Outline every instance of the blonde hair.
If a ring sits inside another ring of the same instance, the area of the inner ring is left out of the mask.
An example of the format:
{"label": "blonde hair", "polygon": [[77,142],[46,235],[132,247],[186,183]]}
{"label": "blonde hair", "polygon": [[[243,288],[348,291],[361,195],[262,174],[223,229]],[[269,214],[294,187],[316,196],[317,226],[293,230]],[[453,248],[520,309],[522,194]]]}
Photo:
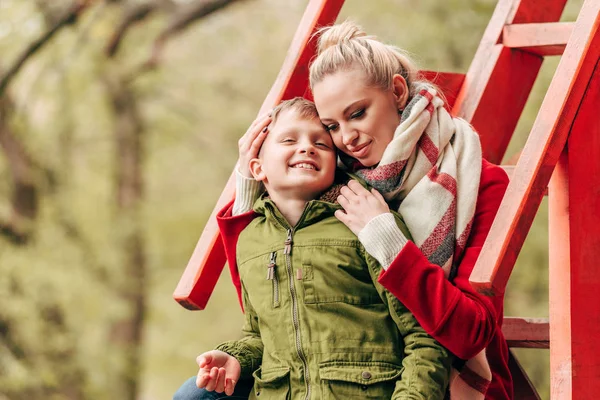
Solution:
{"label": "blonde hair", "polygon": [[363,71],[367,79],[367,84],[386,90],[391,88],[393,83],[393,75],[400,74],[405,80],[409,89],[411,97],[415,94],[422,79],[419,75],[419,71],[414,62],[405,51],[394,46],[382,43],[373,36],[368,36],[358,25],[351,21],[345,21],[343,23],[319,29],[315,35],[319,35],[318,42],[317,56],[310,66],[310,84],[311,88],[332,73],[357,69]]}
{"label": "blonde hair", "polygon": [[314,103],[301,97],[296,97],[291,99],[283,101],[274,108],[271,115],[272,119],[271,126],[274,126],[279,116],[283,111],[288,110],[292,110],[298,113],[299,116],[303,118],[311,119],[315,118],[318,119],[318,113],[316,107]]}

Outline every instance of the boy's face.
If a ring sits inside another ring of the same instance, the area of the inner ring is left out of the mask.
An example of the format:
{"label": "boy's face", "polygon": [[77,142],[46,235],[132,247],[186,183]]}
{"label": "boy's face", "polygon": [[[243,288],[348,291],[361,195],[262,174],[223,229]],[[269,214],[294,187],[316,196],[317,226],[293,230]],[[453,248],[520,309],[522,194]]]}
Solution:
{"label": "boy's face", "polygon": [[264,182],[268,192],[272,195],[276,192],[280,195],[307,200],[313,200],[333,184],[336,166],[336,152],[330,135],[325,130],[318,118],[304,118],[295,111],[287,109],[280,113],[276,122],[266,137],[258,159],[251,160],[250,167],[252,173],[256,179]]}

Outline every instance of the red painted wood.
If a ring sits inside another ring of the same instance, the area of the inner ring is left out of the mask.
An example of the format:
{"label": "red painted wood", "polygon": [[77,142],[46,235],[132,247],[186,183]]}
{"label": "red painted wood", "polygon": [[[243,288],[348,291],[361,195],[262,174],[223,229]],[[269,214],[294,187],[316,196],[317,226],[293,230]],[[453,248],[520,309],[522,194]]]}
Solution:
{"label": "red painted wood", "polygon": [[600,2],[588,0],[583,6],[570,39],[542,105],[527,142],[515,168],[514,178],[510,181],[507,191],[470,279],[473,286],[483,293],[503,293],[516,259],[542,198],[543,193],[564,146],[571,127],[576,117],[585,91],[600,54]]}
{"label": "red painted wood", "polygon": [[453,114],[462,117],[472,124],[481,135],[484,158],[499,165],[506,150],[542,63],[542,57],[520,50],[507,48],[502,45],[502,35],[505,24],[519,24],[558,21],[567,0],[559,0],[545,1],[542,7],[537,0],[509,0],[499,1],[477,50],[453,110]]}
{"label": "red painted wood", "polygon": [[[588,399],[597,398],[600,391],[600,344],[596,338],[600,337],[600,270],[598,266],[600,258],[600,198],[599,194],[600,170],[600,121],[598,114],[600,99],[600,62],[596,57],[593,77],[588,86],[567,142],[567,177],[564,181],[568,182],[568,207],[562,214],[568,214],[569,229],[566,234],[568,247],[564,249],[567,259],[564,266],[553,265],[557,268],[568,268],[570,278],[566,283],[554,282],[556,286],[570,284],[568,296],[558,299],[554,303],[561,303],[560,307],[565,307],[570,328],[565,338],[560,335],[559,326],[554,333],[552,345],[566,346],[557,341],[567,340],[570,345],[570,356],[563,359],[555,358],[552,367],[552,384],[556,391],[564,393],[565,398],[580,399]],[[561,231],[554,231],[555,243],[560,239]],[[570,375],[565,377],[562,370],[570,367]],[[568,355],[568,349],[562,349],[562,356]],[[561,295],[566,292],[568,288],[562,288]],[[571,382],[563,382],[566,377]]]}
{"label": "red painted wood", "polygon": [[543,56],[557,55],[561,55],[571,34],[574,24],[570,22],[556,22],[554,23],[539,23],[506,25],[503,30],[502,39],[502,44],[506,47],[519,49],[528,52]]}
{"label": "red painted wood", "polygon": [[541,399],[535,387],[528,377],[525,371],[515,356],[512,350],[509,350],[509,360],[508,365],[513,379],[514,393],[514,399],[523,400],[539,400]]}
{"label": "red painted wood", "polygon": [[192,310],[200,310],[204,309],[212,293],[222,271],[226,260],[223,244],[220,237],[216,220],[216,213],[233,197],[235,188],[235,178],[232,173],[221,195],[206,224],[202,234],[173,294],[174,299],[185,308]]}
{"label": "red painted wood", "polygon": [[550,327],[550,341],[552,349],[550,353],[551,399],[571,399],[570,393],[572,389],[571,324],[571,291],[570,244],[569,203],[568,158],[566,147],[558,161],[550,181],[548,202],[549,222],[549,312],[552,323]]}
{"label": "red painted wood", "polygon": [[534,318],[505,317],[503,321],[502,330],[504,336],[508,343],[509,347],[536,348],[549,348],[549,319]]}
{"label": "red painted wood", "polygon": [[424,71],[420,71],[420,75],[440,88],[444,94],[449,108],[452,109],[455,103],[456,99],[465,79],[465,74],[457,73],[439,72],[422,70]]}
{"label": "red painted wood", "polygon": [[[311,0],[304,14],[293,39],[279,74],[260,110],[259,115],[272,108],[282,100],[296,96],[302,96],[306,91],[308,79],[308,62],[315,53],[315,44],[310,39],[319,27],[333,24],[344,2],[343,0]],[[212,213],[181,278],[173,294],[174,299],[187,309],[204,309],[208,300],[221,273],[226,260],[215,217],[216,213],[228,202],[234,197],[235,180],[232,174]]]}
{"label": "red painted wood", "polygon": [[[510,180],[513,176],[515,172],[515,165],[501,165],[500,167],[506,172]],[[544,191],[544,196],[548,195],[548,191],[546,188]]]}

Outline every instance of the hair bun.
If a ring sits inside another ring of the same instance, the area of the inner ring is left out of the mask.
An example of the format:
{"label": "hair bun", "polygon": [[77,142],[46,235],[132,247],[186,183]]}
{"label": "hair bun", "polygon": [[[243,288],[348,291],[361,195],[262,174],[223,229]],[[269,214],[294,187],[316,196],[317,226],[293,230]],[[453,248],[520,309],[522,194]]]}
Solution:
{"label": "hair bun", "polygon": [[327,49],[344,41],[349,41],[356,38],[370,38],[362,29],[362,28],[352,21],[347,20],[342,23],[322,28],[316,33],[319,37],[318,42],[318,54],[320,54]]}

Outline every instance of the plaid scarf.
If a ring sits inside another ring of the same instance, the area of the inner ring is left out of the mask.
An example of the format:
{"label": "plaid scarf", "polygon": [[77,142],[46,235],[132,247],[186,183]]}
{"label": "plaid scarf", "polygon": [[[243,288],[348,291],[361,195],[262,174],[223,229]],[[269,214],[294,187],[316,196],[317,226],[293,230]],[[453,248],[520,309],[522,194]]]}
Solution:
{"label": "plaid scarf", "polygon": [[478,135],[466,121],[451,117],[444,107],[444,102],[433,87],[423,86],[402,112],[401,121],[385,151],[379,164],[372,168],[364,168],[354,159],[342,154],[340,158],[343,164],[381,193],[390,205],[402,215],[415,243],[429,260],[443,268],[446,277],[452,279],[470,233],[479,187],[482,154]]}
{"label": "plaid scarf", "polygon": [[[340,159],[343,165],[381,193],[389,204],[401,214],[416,244],[431,263],[440,265],[449,281],[454,278],[472,226],[479,187],[482,161],[482,155],[479,136],[466,121],[452,117],[444,107],[444,101],[431,86],[423,85],[402,112],[401,120],[377,167],[366,168],[349,156],[341,154]],[[452,370],[450,390],[452,399],[483,399],[491,374],[484,350],[476,356],[465,363],[460,372]]]}

